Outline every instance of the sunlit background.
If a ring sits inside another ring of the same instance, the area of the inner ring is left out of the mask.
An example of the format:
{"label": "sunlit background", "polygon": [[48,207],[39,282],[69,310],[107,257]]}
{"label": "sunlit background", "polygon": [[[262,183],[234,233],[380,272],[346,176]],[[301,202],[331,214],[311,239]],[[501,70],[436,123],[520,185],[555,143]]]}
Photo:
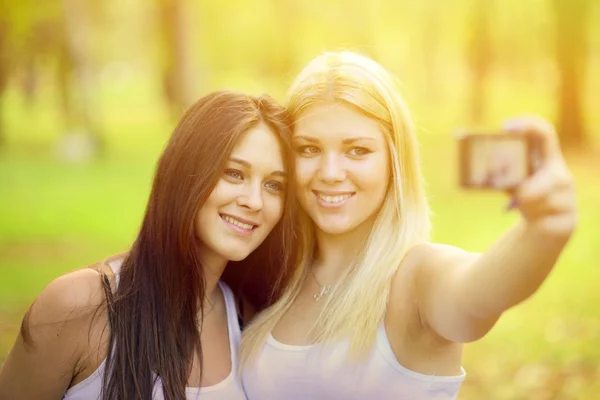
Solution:
{"label": "sunlit background", "polygon": [[375,58],[403,81],[403,91],[418,125],[430,198],[434,213],[434,240],[481,252],[518,218],[504,211],[507,199],[498,193],[464,192],[457,187],[455,132],[458,127],[498,128],[505,117],[536,113],[554,122],[577,183],[581,223],[555,271],[532,299],[506,314],[484,340],[468,345],[463,363],[468,375],[459,399],[594,399],[600,391],[600,84],[600,2],[596,0],[370,0],[245,0],[1,0],[0,5],[0,366],[14,340],[22,315],[34,298],[52,278],[127,248],[136,234],[147,200],[155,162],[182,111],[198,97],[214,89],[231,88],[256,93],[267,92],[284,102],[286,88],[305,63],[325,50],[351,49]]}

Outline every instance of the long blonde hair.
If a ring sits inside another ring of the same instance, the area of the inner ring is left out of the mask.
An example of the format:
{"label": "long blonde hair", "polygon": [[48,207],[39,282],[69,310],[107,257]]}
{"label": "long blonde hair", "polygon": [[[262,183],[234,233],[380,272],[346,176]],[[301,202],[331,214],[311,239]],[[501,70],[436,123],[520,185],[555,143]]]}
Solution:
{"label": "long blonde hair", "polygon": [[[414,126],[407,107],[401,96],[394,77],[373,60],[352,52],[327,52],[314,59],[300,73],[288,91],[288,109],[295,122],[307,108],[318,103],[333,101],[351,105],[366,115],[379,121],[387,135],[391,164],[391,184],[366,242],[355,263],[347,270],[327,299],[312,331],[317,342],[321,343],[350,338],[350,354],[357,356],[367,354],[375,340],[378,327],[384,317],[390,290],[390,282],[407,252],[411,247],[428,240],[430,227],[429,212],[420,165],[419,149]],[[301,233],[298,264],[289,285],[280,300],[257,317],[244,333],[241,350],[242,363],[249,361],[259,350],[274,327],[296,299],[310,268],[316,243],[314,224],[304,212],[300,215]]]}

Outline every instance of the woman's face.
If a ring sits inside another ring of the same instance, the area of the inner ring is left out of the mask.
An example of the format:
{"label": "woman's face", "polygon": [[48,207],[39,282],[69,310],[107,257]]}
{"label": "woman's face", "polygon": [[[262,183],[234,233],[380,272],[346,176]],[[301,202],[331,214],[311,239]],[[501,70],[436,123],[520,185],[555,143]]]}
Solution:
{"label": "woman's face", "polygon": [[390,171],[388,149],[382,128],[377,120],[366,116],[351,106],[339,103],[325,103],[312,106],[299,115],[294,130],[294,145],[296,156],[296,180],[299,203],[320,230],[326,233],[336,235],[344,234],[372,224],[387,192]]}
{"label": "woman's face", "polygon": [[199,211],[195,221],[195,231],[204,248],[205,256],[212,256],[231,261],[238,261],[244,259],[261,244],[281,218],[283,210],[286,179],[286,172],[281,145],[275,133],[266,124],[259,124],[244,134],[235,145],[221,178],[205,203]]}

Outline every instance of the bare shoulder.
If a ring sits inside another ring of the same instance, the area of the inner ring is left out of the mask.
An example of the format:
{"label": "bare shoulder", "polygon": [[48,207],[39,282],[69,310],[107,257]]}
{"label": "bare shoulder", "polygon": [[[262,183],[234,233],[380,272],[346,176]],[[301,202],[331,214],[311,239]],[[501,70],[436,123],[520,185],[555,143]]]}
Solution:
{"label": "bare shoulder", "polygon": [[64,275],[52,281],[39,295],[30,308],[24,319],[21,331],[0,372],[0,398],[61,398],[73,380],[89,363],[89,341],[94,319],[104,302],[104,290],[100,272],[90,268],[84,268]]}
{"label": "bare shoulder", "polygon": [[477,253],[472,253],[458,247],[446,244],[435,243],[429,242],[425,242],[410,249],[405,258],[406,261],[414,265],[426,266],[435,265],[439,265],[443,266],[456,260],[464,261],[467,258],[477,257]]}
{"label": "bare shoulder", "polygon": [[104,291],[100,271],[90,268],[84,268],[61,276],[50,282],[33,303],[28,314],[28,326],[35,331],[36,327],[48,326],[56,324],[63,325],[77,325],[83,323],[89,323],[89,318],[98,307],[104,303]]}
{"label": "bare shoulder", "polygon": [[50,306],[58,311],[75,311],[84,309],[89,306],[96,306],[103,302],[104,295],[101,274],[98,270],[90,268],[84,268],[66,274],[59,277],[46,286],[37,299],[35,303]]}
{"label": "bare shoulder", "polygon": [[455,267],[459,266],[466,265],[475,260],[480,254],[469,252],[461,248],[445,244],[425,242],[410,249],[404,259],[400,269],[409,271],[419,277],[428,276],[432,274],[443,274],[451,272]]}

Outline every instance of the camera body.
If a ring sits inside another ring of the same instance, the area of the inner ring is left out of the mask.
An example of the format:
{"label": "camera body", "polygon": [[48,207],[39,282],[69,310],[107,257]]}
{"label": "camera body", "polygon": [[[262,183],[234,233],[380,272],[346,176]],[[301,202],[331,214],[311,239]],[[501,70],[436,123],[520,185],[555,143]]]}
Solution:
{"label": "camera body", "polygon": [[542,160],[542,152],[540,140],[532,135],[501,132],[484,133],[470,132],[462,132],[457,135],[459,159],[459,182],[462,187],[468,189],[512,190],[524,180],[535,172]]}

